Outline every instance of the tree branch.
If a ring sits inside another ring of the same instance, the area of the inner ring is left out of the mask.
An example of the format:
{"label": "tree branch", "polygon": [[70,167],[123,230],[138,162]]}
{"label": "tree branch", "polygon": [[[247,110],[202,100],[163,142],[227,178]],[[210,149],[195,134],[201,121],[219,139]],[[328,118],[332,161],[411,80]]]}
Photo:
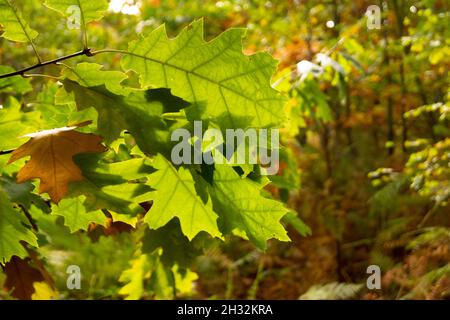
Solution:
{"label": "tree branch", "polygon": [[3,155],[9,154],[13,152],[15,150],[6,150],[4,151],[0,150],[0,156]]}
{"label": "tree branch", "polygon": [[81,51],[71,54],[65,56],[59,57],[55,59],[43,62],[38,63],[32,66],[6,74],[0,75],[0,79],[16,76],[21,75],[19,76],[24,76],[25,72],[49,65],[56,64],[61,61],[84,55],[89,57],[92,56],[91,50],[92,49],[88,48]]}

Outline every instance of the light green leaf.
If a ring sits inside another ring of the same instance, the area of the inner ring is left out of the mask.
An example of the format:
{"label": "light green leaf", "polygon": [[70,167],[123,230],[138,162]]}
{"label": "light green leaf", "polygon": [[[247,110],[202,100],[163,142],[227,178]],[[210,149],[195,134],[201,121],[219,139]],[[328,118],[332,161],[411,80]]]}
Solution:
{"label": "light green leaf", "polygon": [[176,290],[174,276],[172,270],[164,266],[158,259],[158,260],[154,268],[154,270],[150,280],[150,286],[154,294],[156,299],[168,300],[174,298],[174,294]]}
{"label": "light green leaf", "polygon": [[280,220],[289,210],[284,207],[282,203],[271,199],[265,198],[261,195],[260,185],[246,178],[241,178],[231,167],[223,165],[216,165],[214,173],[214,178],[211,190],[214,206],[214,210],[219,213],[225,228],[229,231],[236,229],[244,232],[250,240],[260,249],[265,249],[267,240],[273,238],[283,241],[288,241],[290,240]]}
{"label": "light green leaf", "polygon": [[149,278],[152,273],[155,264],[157,259],[157,255],[152,255],[142,254],[140,255],[129,263],[131,264],[130,268],[122,272],[120,276],[119,281],[126,284],[119,290],[119,294],[126,296],[125,300],[138,300],[143,296],[144,292],[144,284],[145,280]]}
{"label": "light green leaf", "polygon": [[172,268],[172,272],[174,276],[174,281],[177,293],[181,294],[182,295],[187,295],[191,294],[195,292],[195,281],[198,280],[198,274],[188,269],[183,272],[180,272],[178,265],[174,265]]}
{"label": "light green leaf", "polygon": [[51,82],[46,84],[37,96],[36,100],[31,105],[42,114],[42,119],[44,123],[45,129],[62,127],[84,122],[90,120],[96,123],[97,113],[93,108],[88,108],[78,112],[76,105],[72,98],[63,90],[58,90],[61,88],[56,84]]}
{"label": "light green leaf", "polygon": [[[28,92],[32,90],[30,83],[30,79],[26,79],[20,76],[11,77],[0,79],[0,92],[6,92],[10,93],[11,92],[19,94],[23,94]],[[15,71],[12,67],[0,65],[0,75],[10,73]]]}
{"label": "light green leaf", "polygon": [[1,36],[9,40],[19,42],[32,42],[32,40],[38,36],[38,32],[31,28],[27,22],[23,19],[22,15],[12,4],[10,0],[0,0],[0,24],[3,28],[4,32]]}
{"label": "light green leaf", "polygon": [[4,264],[10,260],[13,255],[23,258],[23,257],[27,256],[27,252],[20,242],[20,241],[24,241],[37,248],[37,238],[33,232],[24,226],[24,220],[18,211],[15,210],[12,203],[5,192],[0,188],[0,264]]}
{"label": "light green leaf", "polygon": [[125,97],[116,95],[107,90],[105,86],[89,87],[84,87],[73,81],[69,80],[65,80],[63,81],[65,89],[70,93],[74,92],[77,106],[79,110],[90,107],[94,107],[98,113],[98,132],[104,137],[107,142],[111,142],[119,137],[121,132],[127,128],[127,124],[125,118],[127,112],[126,110],[128,107],[124,100]]}
{"label": "light green leaf", "polygon": [[80,8],[81,20],[81,24],[86,24],[92,21],[100,20],[103,16],[105,12],[108,8],[108,2],[105,0],[46,0],[44,4],[45,6],[58,12],[64,16],[68,17],[72,15],[73,11],[68,8],[75,7],[73,6]]}
{"label": "light green leaf", "polygon": [[81,230],[87,231],[90,224],[93,223],[99,224],[105,226],[106,222],[106,217],[101,210],[88,211],[83,204],[85,200],[85,196],[80,196],[76,198],[63,199],[58,205],[52,205],[52,214],[57,215],[64,217],[65,225],[69,228],[72,233]]}
{"label": "light green leaf", "polygon": [[[86,198],[83,204],[88,212],[104,209],[110,210],[126,216],[127,221],[129,221],[138,214],[143,212],[143,208],[139,206],[139,203],[150,200],[151,196],[151,188],[143,184],[133,183],[129,180],[134,180],[139,177],[144,177],[149,173],[148,168],[144,164],[144,159],[134,159],[122,162],[107,164],[103,164],[93,163],[97,158],[87,155],[77,157],[76,161],[82,170],[85,178],[83,181],[72,183],[70,187],[70,196],[77,196],[84,195]],[[119,174],[125,172],[125,167],[128,167],[128,171],[123,177]],[[120,214],[115,217],[120,219]]]}
{"label": "light green leaf", "polygon": [[311,235],[312,232],[310,228],[298,217],[296,213],[291,211],[292,212],[288,212],[283,218],[283,221],[288,224],[292,226],[300,235],[305,236]]}
{"label": "light green leaf", "polygon": [[139,74],[142,87],[163,87],[172,89],[172,94],[194,104],[196,108],[191,108],[190,117],[195,118],[214,120],[223,128],[251,127],[263,127],[274,126],[282,122],[284,100],[270,85],[270,79],[276,68],[277,63],[268,53],[259,53],[249,56],[243,55],[241,40],[245,31],[241,29],[229,29],[210,42],[205,42],[203,38],[203,21],[199,20],[186,27],[175,39],[168,39],[164,25],[158,28],[144,38],[130,43],[129,48],[129,54],[124,55],[122,65],[125,70],[132,70]]}
{"label": "light green leaf", "polygon": [[81,63],[72,71],[66,73],[67,79],[63,81],[65,89],[70,93],[74,92],[76,104],[79,110],[93,106],[98,111],[98,129],[101,135],[109,142],[119,137],[122,131],[127,130],[133,135],[142,151],[154,154],[160,152],[166,155],[170,150],[170,135],[166,124],[161,118],[163,111],[163,103],[147,95],[145,91],[135,90],[122,86],[121,83],[127,76],[121,72],[115,71],[101,71],[101,65],[86,63]]}
{"label": "light green leaf", "polygon": [[110,214],[113,222],[117,222],[119,221],[129,225],[133,227],[133,228],[136,227],[138,221],[138,217],[136,216],[131,215],[127,214],[123,214],[112,211],[109,211]]}
{"label": "light green leaf", "polygon": [[24,141],[19,137],[24,134],[37,131],[39,124],[40,113],[36,112],[21,112],[21,104],[13,97],[9,95],[2,109],[0,109],[0,150],[6,150],[13,149],[21,145]]}
{"label": "light green leaf", "polygon": [[214,236],[222,237],[217,225],[217,214],[212,211],[212,204],[209,198],[206,204],[197,194],[194,180],[190,171],[184,168],[175,169],[172,164],[161,155],[157,155],[152,165],[157,171],[149,176],[148,184],[156,190],[153,200],[153,204],[151,210],[146,214],[144,222],[147,222],[152,229],[157,229],[165,225],[175,217],[179,218],[182,231],[191,241],[199,232],[204,231]]}
{"label": "light green leaf", "polygon": [[85,62],[77,64],[75,68],[65,70],[63,75],[69,79],[76,82],[85,87],[93,87],[98,86],[105,85],[106,89],[111,92],[115,94],[122,95],[128,95],[131,90],[126,88],[121,84],[124,80],[128,78],[126,74],[122,72],[118,71],[102,71],[103,66],[99,64],[91,63],[87,63]]}

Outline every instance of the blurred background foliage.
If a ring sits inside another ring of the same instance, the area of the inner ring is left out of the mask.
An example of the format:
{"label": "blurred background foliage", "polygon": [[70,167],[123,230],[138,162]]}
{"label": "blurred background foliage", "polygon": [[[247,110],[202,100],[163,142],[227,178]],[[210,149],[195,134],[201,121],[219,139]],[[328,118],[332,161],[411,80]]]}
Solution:
{"label": "blurred background foliage", "polygon": [[[90,46],[97,49],[108,48],[125,49],[128,42],[164,23],[172,36],[195,19],[204,17],[206,37],[210,39],[229,27],[248,28],[247,35],[243,40],[246,53],[268,51],[281,61],[272,85],[290,97],[285,112],[289,117],[281,137],[286,148],[281,155],[281,171],[267,191],[287,202],[311,228],[312,234],[305,238],[291,230],[292,243],[271,242],[268,251],[263,253],[236,238],[226,243],[212,243],[203,255],[195,259],[193,273],[186,275],[173,272],[182,279],[174,290],[163,283],[172,281],[162,271],[147,281],[160,282],[155,292],[141,292],[144,298],[157,297],[292,299],[308,298],[417,299],[448,299],[450,295],[450,108],[449,104],[450,26],[449,2],[444,0],[390,0],[386,1],[346,0],[290,0],[280,1],[246,0],[215,1],[151,0],[111,0],[109,14],[101,22],[89,24]],[[42,216],[39,221],[42,229],[52,235],[52,243],[43,249],[41,258],[52,273],[61,275],[56,288],[65,288],[65,265],[74,260],[84,271],[82,290],[76,293],[61,290],[58,294],[66,298],[117,298],[126,293],[127,273],[145,272],[139,253],[131,249],[137,235],[123,232],[126,227],[117,225],[83,234],[71,234],[49,216]],[[41,32],[35,43],[45,60],[80,50],[79,31],[68,29],[58,14],[43,7],[39,0],[20,0],[19,5],[33,28]],[[30,47],[0,39],[0,64],[18,69],[35,63]],[[366,267],[372,264],[380,265],[382,272],[382,290],[366,290]],[[374,4],[382,8],[381,29],[367,29],[366,8]],[[121,56],[109,55],[95,58],[109,70],[117,69]],[[35,101],[30,85],[26,81],[15,88],[25,101]],[[57,76],[60,68],[50,65],[44,72]],[[47,288],[38,288],[37,292],[43,296],[55,294]],[[32,80],[33,87],[43,87],[45,82],[37,78]],[[0,101],[6,101],[2,91]]]}

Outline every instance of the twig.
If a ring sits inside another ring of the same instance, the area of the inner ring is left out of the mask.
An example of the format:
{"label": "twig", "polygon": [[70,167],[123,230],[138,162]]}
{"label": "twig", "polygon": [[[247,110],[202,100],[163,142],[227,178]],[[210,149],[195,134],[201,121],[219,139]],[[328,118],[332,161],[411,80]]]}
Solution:
{"label": "twig", "polygon": [[439,207],[439,205],[438,204],[434,204],[432,208],[428,211],[424,217],[418,225],[417,228],[419,229],[424,227],[424,226],[428,221],[434,214],[437,210]]}
{"label": "twig", "polygon": [[19,70],[9,73],[1,75],[0,74],[0,79],[16,76],[21,75],[19,76],[24,76],[26,72],[42,67],[49,65],[56,64],[61,61],[84,55],[90,57],[93,55],[91,51],[92,50],[88,48],[81,51],[64,56],[51,60],[35,64],[35,65]]}
{"label": "twig", "polygon": [[0,149],[0,156],[3,155],[10,154],[15,150],[7,150],[1,151]]}
{"label": "twig", "polygon": [[30,213],[23,205],[19,205],[20,208],[24,214],[31,225],[33,230],[37,232],[39,230],[38,227],[34,221]]}

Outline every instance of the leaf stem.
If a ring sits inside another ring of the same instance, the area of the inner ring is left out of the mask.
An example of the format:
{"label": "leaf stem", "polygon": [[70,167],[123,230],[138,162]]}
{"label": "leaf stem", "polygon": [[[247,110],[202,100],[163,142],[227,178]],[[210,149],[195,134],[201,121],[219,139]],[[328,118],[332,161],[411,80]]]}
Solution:
{"label": "leaf stem", "polygon": [[55,80],[60,80],[63,78],[54,76],[43,74],[24,74],[22,75],[24,78],[39,77],[43,77]]}
{"label": "leaf stem", "polygon": [[130,52],[124,50],[112,49],[100,49],[102,50],[92,51],[91,53],[93,56],[98,54],[105,53],[117,53],[126,54],[130,54]]}
{"label": "leaf stem", "polygon": [[42,63],[41,58],[34,43],[32,39],[28,33],[24,25],[17,12],[15,7],[11,4],[9,0],[6,1],[7,4],[13,12],[24,33],[30,44],[33,50],[38,61],[38,63]]}
{"label": "leaf stem", "polygon": [[81,29],[83,40],[83,46],[85,50],[88,49],[88,42],[86,26],[84,14],[81,4],[80,0],[77,0],[81,15],[81,25],[82,23]]}

